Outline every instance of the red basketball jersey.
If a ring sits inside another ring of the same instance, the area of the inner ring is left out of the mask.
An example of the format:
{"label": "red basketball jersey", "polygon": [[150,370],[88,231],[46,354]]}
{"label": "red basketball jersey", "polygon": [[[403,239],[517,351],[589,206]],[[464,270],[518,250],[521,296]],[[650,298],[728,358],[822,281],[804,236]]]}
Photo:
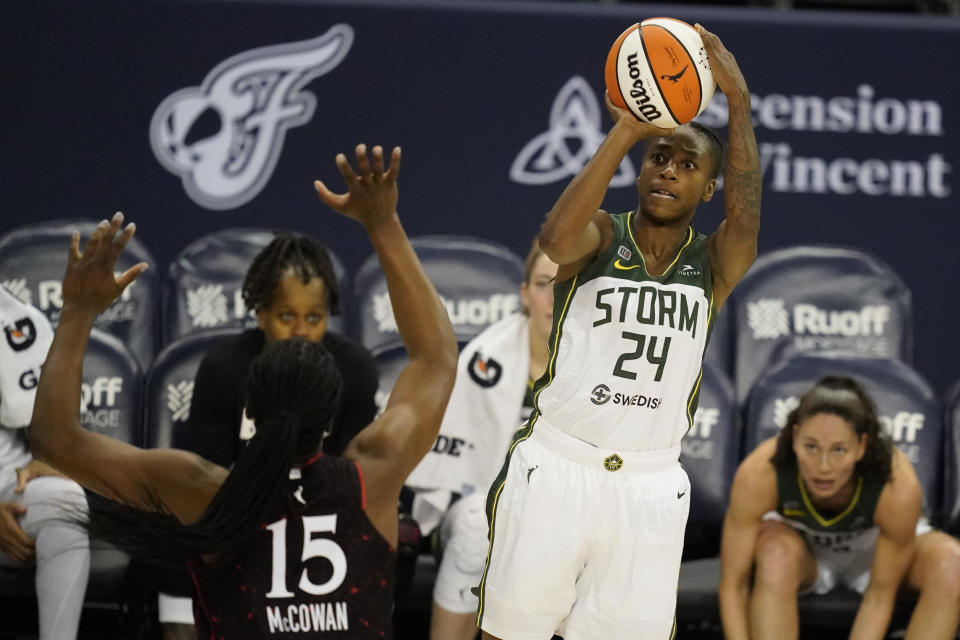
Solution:
{"label": "red basketball jersey", "polygon": [[261,527],[241,551],[229,559],[211,566],[195,561],[191,569],[199,597],[195,604],[195,615],[200,639],[222,640],[320,637],[364,640],[392,638],[391,619],[396,552],[366,517],[363,480],[356,462],[338,457],[319,455],[293,472],[282,496]]}

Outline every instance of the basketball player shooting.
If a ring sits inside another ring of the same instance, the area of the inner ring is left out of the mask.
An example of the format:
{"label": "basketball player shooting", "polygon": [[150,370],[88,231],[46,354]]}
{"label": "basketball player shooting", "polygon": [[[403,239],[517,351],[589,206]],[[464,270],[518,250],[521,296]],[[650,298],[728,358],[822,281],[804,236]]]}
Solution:
{"label": "basketball player shooting", "polygon": [[356,148],[357,173],[341,153],[335,160],[349,191],[336,195],[319,182],[315,185],[320,198],[337,211],[361,223],[378,254],[409,363],[398,378],[384,413],[350,441],[343,459],[317,453],[335,415],[341,383],[335,360],[321,345],[301,339],[282,340],[268,346],[252,365],[246,391],[246,410],[258,429],[230,471],[182,449],[145,450],[81,428],[78,418],[83,355],[94,320],[147,266],[141,263],[115,278],[115,263],[135,230],[120,214],[100,224],[80,253],[78,235],[73,236],[63,287],[63,313],[40,380],[29,434],[41,458],[109,500],[91,504],[90,528],[145,561],[190,567],[200,596],[195,615],[200,636],[230,639],[303,637],[303,633],[327,632],[333,637],[379,639],[392,637],[393,570],[398,533],[397,501],[404,480],[434,443],[455,377],[457,345],[447,313],[411,247],[396,212],[400,149],[394,149],[390,168],[385,171],[382,149],[374,146],[371,161],[363,144]]}
{"label": "basketball player shooting", "polygon": [[[709,237],[695,232],[691,225],[697,206],[713,197],[724,155],[718,136],[701,124],[685,124],[669,131],[657,128],[606,102],[615,123],[592,158],[566,188],[543,224],[539,240],[544,252],[559,265],[548,368],[536,385],[534,413],[515,436],[501,474],[491,487],[487,500],[490,548],[480,594],[478,621],[486,638],[546,640],[556,631],[567,640],[661,638],[674,637],[677,582],[691,486],[678,461],[681,441],[696,411],[703,355],[716,313],[756,257],[760,214],[761,174],[746,82],[734,58],[715,35],[697,25],[715,78],[729,105],[729,143],[724,177],[725,219]],[[636,210],[613,215],[599,209],[610,182],[626,153],[643,140],[647,143],[636,184],[639,200]]]}

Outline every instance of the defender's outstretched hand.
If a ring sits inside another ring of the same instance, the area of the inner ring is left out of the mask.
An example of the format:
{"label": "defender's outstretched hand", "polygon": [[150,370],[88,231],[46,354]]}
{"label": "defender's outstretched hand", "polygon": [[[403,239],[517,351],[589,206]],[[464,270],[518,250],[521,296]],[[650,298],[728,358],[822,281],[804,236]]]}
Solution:
{"label": "defender's outstretched hand", "polygon": [[126,245],[135,233],[135,226],[132,222],[120,231],[124,218],[122,213],[117,212],[110,221],[102,220],[87,242],[81,254],[79,250],[79,232],[75,231],[71,239],[66,270],[62,285],[63,306],[65,310],[80,310],[98,314],[107,308],[148,266],[145,262],[138,263],[117,277],[114,271],[118,259]]}
{"label": "defender's outstretched hand", "polygon": [[348,189],[347,193],[337,194],[329,190],[323,182],[316,180],[314,185],[320,199],[335,210],[366,225],[370,225],[396,214],[398,195],[397,181],[401,160],[401,148],[394,147],[389,168],[384,170],[383,148],[379,145],[372,148],[372,164],[365,144],[358,144],[355,150],[357,168],[356,173],[344,154],[338,154],[335,159],[336,164],[342,175]]}

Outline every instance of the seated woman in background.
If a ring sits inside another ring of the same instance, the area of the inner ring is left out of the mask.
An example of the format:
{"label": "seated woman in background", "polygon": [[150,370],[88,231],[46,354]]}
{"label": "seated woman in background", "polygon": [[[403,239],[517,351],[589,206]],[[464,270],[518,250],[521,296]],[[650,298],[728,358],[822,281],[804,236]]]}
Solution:
{"label": "seated woman in background", "polygon": [[932,529],[920,515],[924,497],[912,465],[881,430],[873,402],[857,382],[847,377],[830,376],[822,378],[802,398],[779,435],[760,444],[741,464],[735,476],[721,542],[722,572],[719,593],[723,630],[727,640],[798,638],[799,627],[797,597],[807,593],[825,594],[842,585],[864,595],[849,638],[882,640],[886,634],[898,591],[903,585],[920,594],[906,633],[907,640],[936,640],[953,638],[960,621],[960,541]]}
{"label": "seated woman in background", "polygon": [[[478,599],[470,590],[480,584],[487,551],[486,491],[501,465],[512,434],[533,409],[533,383],[544,373],[548,358],[548,342],[553,318],[553,286],[557,268],[534,242],[526,258],[521,294],[523,313],[508,316],[486,329],[462,349],[458,364],[457,379],[436,445],[407,481],[407,485],[419,490],[414,505],[414,516],[425,531],[430,531],[442,516],[438,532],[442,556],[433,594],[431,636],[433,640],[470,640],[478,633],[475,621]],[[443,512],[450,500],[458,496],[447,511]]]}

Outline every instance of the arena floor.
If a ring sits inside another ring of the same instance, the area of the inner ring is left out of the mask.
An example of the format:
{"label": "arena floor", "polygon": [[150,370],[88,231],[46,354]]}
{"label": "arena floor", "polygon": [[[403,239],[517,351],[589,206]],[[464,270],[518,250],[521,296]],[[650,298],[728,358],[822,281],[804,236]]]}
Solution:
{"label": "arena floor", "polygon": [[[145,623],[134,636],[123,625],[119,615],[114,611],[86,609],[83,616],[78,640],[129,640],[134,637],[146,640],[159,640],[159,631],[154,624]],[[13,603],[8,601],[3,608],[7,609],[3,617],[3,629],[0,629],[0,640],[37,640],[35,605],[29,602]],[[395,640],[428,640],[429,619],[425,612],[399,612],[395,621]],[[677,640],[722,640],[723,636],[717,629],[681,629],[677,635]],[[801,637],[813,640],[840,640],[848,636],[845,634],[830,634],[821,630],[811,630]]]}

